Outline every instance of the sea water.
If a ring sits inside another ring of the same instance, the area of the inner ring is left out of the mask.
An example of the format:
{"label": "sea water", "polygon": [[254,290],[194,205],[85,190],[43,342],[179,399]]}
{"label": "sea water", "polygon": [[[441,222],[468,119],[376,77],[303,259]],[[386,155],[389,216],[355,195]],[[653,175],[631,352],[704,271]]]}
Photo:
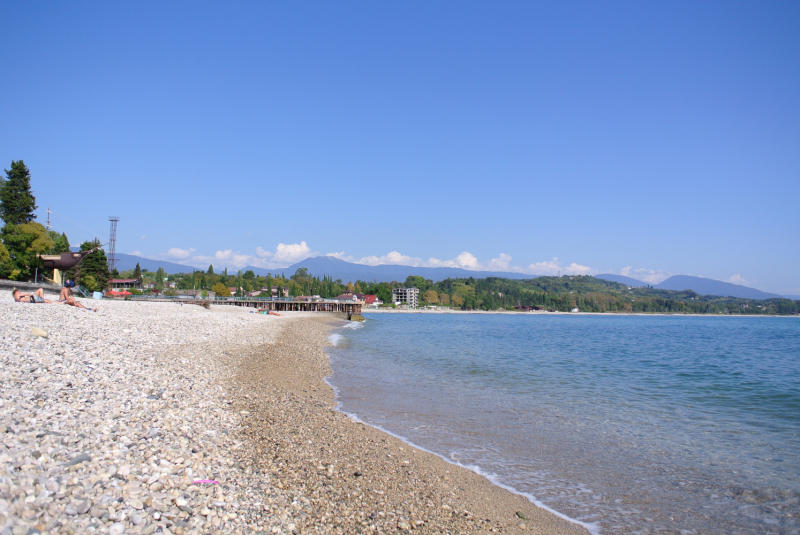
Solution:
{"label": "sea water", "polygon": [[800,533],[800,321],[796,318],[486,314],[371,314],[365,323],[340,330],[330,352],[334,374],[328,379],[336,389],[342,410],[483,475],[601,533]]}

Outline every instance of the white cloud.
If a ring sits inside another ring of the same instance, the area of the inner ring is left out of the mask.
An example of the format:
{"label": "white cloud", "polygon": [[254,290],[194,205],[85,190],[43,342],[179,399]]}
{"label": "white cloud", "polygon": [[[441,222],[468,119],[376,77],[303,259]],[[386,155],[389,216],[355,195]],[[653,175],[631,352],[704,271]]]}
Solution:
{"label": "white cloud", "polygon": [[467,251],[463,252],[454,259],[454,261],[458,267],[465,269],[474,270],[480,269],[482,267],[479,263],[476,257]]}
{"label": "white cloud", "polygon": [[235,267],[243,267],[251,263],[252,255],[244,255],[239,253],[235,253],[230,249],[226,250],[216,251],[214,255],[214,259],[219,262],[224,262],[226,265],[231,264]]}
{"label": "white cloud", "polygon": [[746,286],[750,286],[754,285],[756,281],[748,281],[741,276],[740,274],[736,274],[726,279],[726,283],[727,282],[734,284]]}
{"label": "white cloud", "polygon": [[[456,267],[471,270],[482,270],[486,267],[479,262],[477,258],[470,253],[465,251],[453,259],[449,260],[442,260],[432,257],[426,261],[419,257],[413,257],[404,255],[397,251],[393,251],[383,256],[372,256],[364,257],[356,261],[356,263],[372,266],[385,264],[410,266],[415,267]],[[503,259],[507,258],[510,262],[510,256],[506,255],[500,255]],[[499,261],[499,259],[495,259],[489,262]]]}
{"label": "white cloud", "polygon": [[[453,267],[473,271],[501,271],[537,275],[555,275],[559,273],[573,275],[596,274],[596,269],[574,263],[562,267],[558,259],[530,264],[526,267],[512,265],[512,256],[501,252],[498,257],[483,262],[467,250],[451,259],[440,259],[433,257],[426,259],[405,255],[395,250],[380,256],[366,256],[358,259],[341,251],[326,254],[349,262],[373,266],[385,264],[418,267]],[[227,267],[235,269],[251,266],[269,269],[281,269],[306,258],[318,255],[308,245],[304,240],[299,243],[289,244],[279,243],[274,251],[267,250],[261,247],[257,247],[254,254],[246,254],[230,249],[217,250],[213,255],[198,255],[194,248],[185,249],[174,247],[157,256],[161,259],[171,258],[180,260],[187,264],[205,269],[210,263],[220,268]]]}
{"label": "white cloud", "polygon": [[527,269],[529,273],[533,274],[542,275],[557,275],[561,268],[557,257],[554,257],[552,261],[546,261],[530,264]]}
{"label": "white cloud", "polygon": [[330,253],[328,255],[357,263],[372,266],[384,264],[418,267],[451,267],[460,268],[472,271],[499,271],[541,275],[555,275],[560,271],[564,274],[590,274],[595,273],[596,269],[574,263],[562,268],[556,257],[552,261],[530,264],[527,268],[511,265],[512,256],[502,252],[498,257],[482,262],[473,254],[466,251],[451,259],[439,259],[432,257],[427,260],[421,258],[404,255],[396,250],[381,256],[369,256],[356,260],[342,252]]}
{"label": "white cloud", "polygon": [[568,266],[565,267],[565,274],[572,275],[589,275],[597,273],[597,270],[590,267],[577,264],[573,262]]}
{"label": "white cloud", "polygon": [[487,270],[494,271],[508,271],[510,268],[510,264],[512,257],[509,255],[501,253],[498,258],[492,259],[485,266]]}
{"label": "white cloud", "polygon": [[268,251],[261,247],[257,247],[254,254],[248,254],[230,249],[217,250],[213,255],[199,255],[194,248],[184,249],[176,247],[170,248],[167,252],[158,255],[158,259],[178,259],[187,264],[205,269],[209,264],[213,264],[220,268],[228,267],[235,269],[251,266],[269,269],[277,269],[284,268],[305,258],[315,255],[308,246],[306,241],[293,244],[278,243],[275,251]]}
{"label": "white cloud", "polygon": [[637,268],[635,269],[630,266],[623,268],[620,272],[621,275],[629,277],[652,284],[657,284],[668,278],[672,274],[665,273],[661,270],[652,270],[644,268]]}
{"label": "white cloud", "polygon": [[256,254],[261,258],[266,259],[274,263],[280,263],[291,264],[304,259],[314,254],[304,240],[297,244],[287,244],[279,243],[276,248],[275,252],[268,251],[260,247],[256,248]]}
{"label": "white cloud", "polygon": [[141,239],[146,239],[146,235],[142,234],[144,235],[141,235]]}
{"label": "white cloud", "polygon": [[426,263],[421,258],[417,258],[404,255],[396,251],[394,251],[382,256],[372,256],[364,257],[355,262],[357,263],[372,266],[385,264],[402,265],[417,267],[424,266]]}
{"label": "white cloud", "polygon": [[299,243],[289,244],[279,243],[274,252],[260,247],[256,248],[256,256],[251,258],[249,263],[254,266],[270,269],[283,268],[309,257],[320,254],[312,251],[304,240]]}
{"label": "white cloud", "polygon": [[134,251],[133,251],[129,254],[136,256],[140,256],[142,255],[141,251],[136,250]]}
{"label": "white cloud", "polygon": [[563,267],[556,256],[552,260],[529,264],[528,268],[523,272],[538,275],[545,275],[554,276],[560,273],[563,275],[592,275],[597,273],[597,270],[588,266],[581,265],[574,262]]}
{"label": "white cloud", "polygon": [[346,255],[344,251],[340,252],[336,252],[328,253],[324,256],[328,256],[340,259],[349,262],[354,262],[355,258],[351,255]]}
{"label": "white cloud", "polygon": [[278,244],[273,260],[277,262],[282,262],[293,263],[304,259],[311,255],[311,250],[304,240],[299,244]]}
{"label": "white cloud", "polygon": [[174,248],[170,248],[166,254],[167,256],[178,259],[184,260],[190,258],[196,250],[194,248],[186,249]]}

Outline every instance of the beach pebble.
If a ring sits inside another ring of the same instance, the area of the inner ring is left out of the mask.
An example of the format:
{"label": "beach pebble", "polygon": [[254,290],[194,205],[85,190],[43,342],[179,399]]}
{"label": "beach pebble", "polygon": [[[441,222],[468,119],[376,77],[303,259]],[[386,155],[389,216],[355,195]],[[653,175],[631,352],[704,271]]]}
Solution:
{"label": "beach pebble", "polygon": [[35,337],[48,338],[49,334],[48,332],[43,329],[37,327],[33,327],[31,330],[31,335]]}
{"label": "beach pebble", "polygon": [[[330,327],[318,314],[285,314],[281,317],[251,314],[237,307],[213,306],[210,310],[197,306],[104,300],[97,314],[62,306],[20,306],[0,290],[0,465],[0,535],[122,533],[160,534],[251,533],[386,533],[411,530],[434,533],[509,531],[517,524],[490,522],[441,505],[458,504],[453,489],[432,472],[422,472],[410,453],[394,447],[396,439],[356,423],[335,410],[336,401],[323,379],[332,373],[325,350]],[[48,326],[48,338],[30,336],[39,325]]]}

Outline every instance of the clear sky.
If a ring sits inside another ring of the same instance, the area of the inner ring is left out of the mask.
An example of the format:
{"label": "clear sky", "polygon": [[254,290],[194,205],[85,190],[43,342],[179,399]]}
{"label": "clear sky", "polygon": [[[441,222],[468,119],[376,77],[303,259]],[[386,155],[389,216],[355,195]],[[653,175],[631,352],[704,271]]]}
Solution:
{"label": "clear sky", "polygon": [[671,274],[691,274],[740,283],[775,292],[800,294],[800,2],[217,2],[1,2],[3,33],[0,51],[0,166],[22,158],[31,170],[41,218],[50,206],[54,226],[76,243],[96,236],[107,242],[109,215],[120,216],[117,250],[204,267],[285,266],[311,254],[332,254],[354,261],[491,268],[536,273],[621,273],[656,282]]}

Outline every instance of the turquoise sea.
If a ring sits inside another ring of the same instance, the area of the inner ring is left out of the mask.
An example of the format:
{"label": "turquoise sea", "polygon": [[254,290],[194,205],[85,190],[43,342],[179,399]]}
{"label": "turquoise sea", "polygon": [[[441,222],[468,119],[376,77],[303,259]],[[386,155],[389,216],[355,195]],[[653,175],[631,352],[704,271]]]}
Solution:
{"label": "turquoise sea", "polygon": [[330,351],[334,373],[328,380],[336,389],[342,410],[454,462],[469,467],[551,509],[583,523],[596,533],[800,533],[800,320],[794,318],[569,315],[371,314],[363,324],[351,324],[330,337],[336,345]]}

